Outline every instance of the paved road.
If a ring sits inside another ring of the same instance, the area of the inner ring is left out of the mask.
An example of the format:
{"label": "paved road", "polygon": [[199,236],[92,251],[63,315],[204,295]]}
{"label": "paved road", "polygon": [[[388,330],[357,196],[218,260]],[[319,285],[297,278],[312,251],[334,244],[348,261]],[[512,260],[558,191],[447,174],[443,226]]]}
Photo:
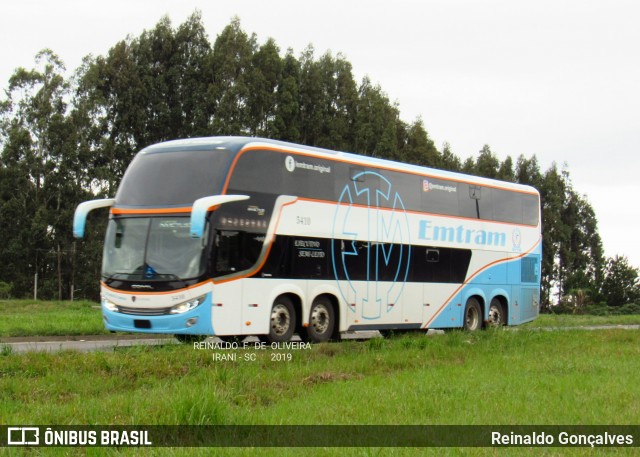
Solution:
{"label": "paved road", "polygon": [[76,337],[79,339],[68,339],[52,338],[48,340],[39,338],[39,341],[12,341],[8,338],[6,342],[0,343],[0,351],[3,346],[10,346],[12,352],[20,353],[25,352],[53,352],[69,350],[73,351],[86,352],[101,350],[112,350],[117,347],[124,347],[144,345],[177,344],[177,341],[171,337],[157,337],[147,338],[131,337],[122,335],[116,338],[106,338],[98,336],[90,336],[85,339],[81,337]]}
{"label": "paved road", "polygon": [[[147,345],[180,344],[171,336],[158,335],[148,336],[137,334],[139,335],[101,335],[81,337],[54,337],[48,338],[44,337],[4,338],[0,344],[0,352],[5,347],[9,346],[11,351],[16,353],[29,352],[54,352],[68,350],[83,352],[103,350],[113,350],[114,348]],[[570,327],[546,327],[526,328],[526,330],[538,330],[552,331],[573,330],[577,329],[591,331],[610,329],[640,330],[640,325],[598,325],[596,326]],[[369,331],[367,332],[349,332],[342,335],[342,339],[368,339],[380,336],[378,331]],[[429,330],[427,335],[443,334],[442,330]],[[510,327],[507,329],[515,331],[525,330],[521,327]]]}

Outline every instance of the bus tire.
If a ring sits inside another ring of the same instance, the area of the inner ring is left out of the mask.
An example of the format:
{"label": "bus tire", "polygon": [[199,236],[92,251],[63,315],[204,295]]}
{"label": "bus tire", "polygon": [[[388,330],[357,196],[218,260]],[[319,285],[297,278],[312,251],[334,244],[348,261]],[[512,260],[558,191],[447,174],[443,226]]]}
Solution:
{"label": "bus tire", "polygon": [[482,326],[482,311],[479,301],[474,297],[472,297],[467,300],[463,317],[463,329],[471,332],[479,330]]}
{"label": "bus tire", "polygon": [[326,342],[330,340],[334,332],[335,324],[335,315],[332,302],[326,297],[321,296],[316,298],[311,306],[309,321],[309,325],[303,329],[301,336],[303,340],[315,343]]}
{"label": "bus tire", "polygon": [[258,339],[271,343],[287,342],[291,339],[294,333],[296,325],[296,313],[291,299],[285,296],[281,296],[276,299],[273,304],[270,315],[269,328],[269,333],[266,335],[261,335]]}
{"label": "bus tire", "polygon": [[489,308],[487,326],[493,328],[502,327],[505,323],[505,318],[504,309],[500,300],[494,297],[491,301]]}

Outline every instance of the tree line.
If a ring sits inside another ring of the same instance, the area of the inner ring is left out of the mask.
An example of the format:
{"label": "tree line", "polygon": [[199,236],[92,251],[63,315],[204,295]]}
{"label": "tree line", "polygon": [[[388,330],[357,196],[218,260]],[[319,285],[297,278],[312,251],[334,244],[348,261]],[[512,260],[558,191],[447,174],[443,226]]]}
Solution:
{"label": "tree line", "polygon": [[33,69],[16,68],[0,105],[0,296],[31,297],[37,280],[38,297],[64,299],[82,297],[97,299],[105,213],[90,216],[87,239],[78,244],[71,236],[72,215],[79,201],[113,196],[124,171],[137,151],[150,144],[176,138],[222,135],[258,136],[356,153],[532,185],[540,190],[543,222],[542,304],[556,303],[559,297],[578,293],[592,301],[620,305],[638,300],[638,272],[623,256],[605,260],[595,213],[586,198],[573,188],[568,170],[554,164],[543,172],[535,156],[499,159],[486,144],[477,155],[463,161],[445,143],[440,151],[429,137],[422,120],[402,121],[398,105],[391,102],[382,88],[367,77],[356,83],[350,62],[342,55],[328,52],[318,56],[310,45],[297,57],[290,48],[283,53],[272,38],[261,43],[243,30],[238,19],[233,19],[211,43],[198,11],[176,28],[166,16],[152,29],[116,43],[104,56],[87,56],[70,77],[58,56],[51,49],[38,52]]}

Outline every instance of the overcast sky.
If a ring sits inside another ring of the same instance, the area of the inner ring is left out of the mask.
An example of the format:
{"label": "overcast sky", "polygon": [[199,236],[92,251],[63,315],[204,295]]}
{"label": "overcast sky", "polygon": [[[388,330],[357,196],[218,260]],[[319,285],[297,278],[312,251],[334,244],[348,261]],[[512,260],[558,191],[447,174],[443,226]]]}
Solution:
{"label": "overcast sky", "polygon": [[204,1],[182,0],[112,0],[105,2],[78,0],[2,0],[0,7],[0,85],[5,88],[15,67],[32,68],[35,54],[47,46],[60,56],[70,71],[76,69],[84,56],[105,54],[117,41],[154,27],[163,15],[168,15],[176,27],[199,8],[212,43],[233,16],[239,16],[244,31],[257,34],[260,44],[272,36],[283,52],[292,47],[297,56],[312,43],[318,56],[328,50],[341,53],[351,62],[358,82],[366,75],[398,103],[403,120],[410,122],[421,116],[429,134],[440,149],[445,140],[461,158],[475,156],[485,143],[500,157],[536,154],[544,171],[554,162],[568,165],[575,190],[586,195],[596,211],[606,255],[626,255],[634,266],[640,266],[640,242],[634,239],[640,226],[640,212],[636,197],[640,191],[640,3],[636,0],[540,0],[523,2],[514,0],[365,0],[316,1],[268,0]]}

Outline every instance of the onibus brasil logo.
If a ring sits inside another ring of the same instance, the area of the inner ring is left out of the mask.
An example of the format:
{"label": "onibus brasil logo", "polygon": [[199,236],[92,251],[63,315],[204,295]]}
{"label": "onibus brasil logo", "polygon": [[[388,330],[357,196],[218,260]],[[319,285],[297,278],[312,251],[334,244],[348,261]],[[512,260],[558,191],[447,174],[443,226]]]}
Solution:
{"label": "onibus brasil logo", "polygon": [[347,303],[355,304],[357,309],[349,308],[353,313],[360,309],[364,319],[376,319],[393,310],[401,295],[408,277],[411,251],[409,224],[407,213],[400,194],[394,190],[390,181],[380,174],[372,171],[364,171],[353,176],[352,181],[344,187],[340,195],[334,216],[332,238],[333,268],[342,297]]}

